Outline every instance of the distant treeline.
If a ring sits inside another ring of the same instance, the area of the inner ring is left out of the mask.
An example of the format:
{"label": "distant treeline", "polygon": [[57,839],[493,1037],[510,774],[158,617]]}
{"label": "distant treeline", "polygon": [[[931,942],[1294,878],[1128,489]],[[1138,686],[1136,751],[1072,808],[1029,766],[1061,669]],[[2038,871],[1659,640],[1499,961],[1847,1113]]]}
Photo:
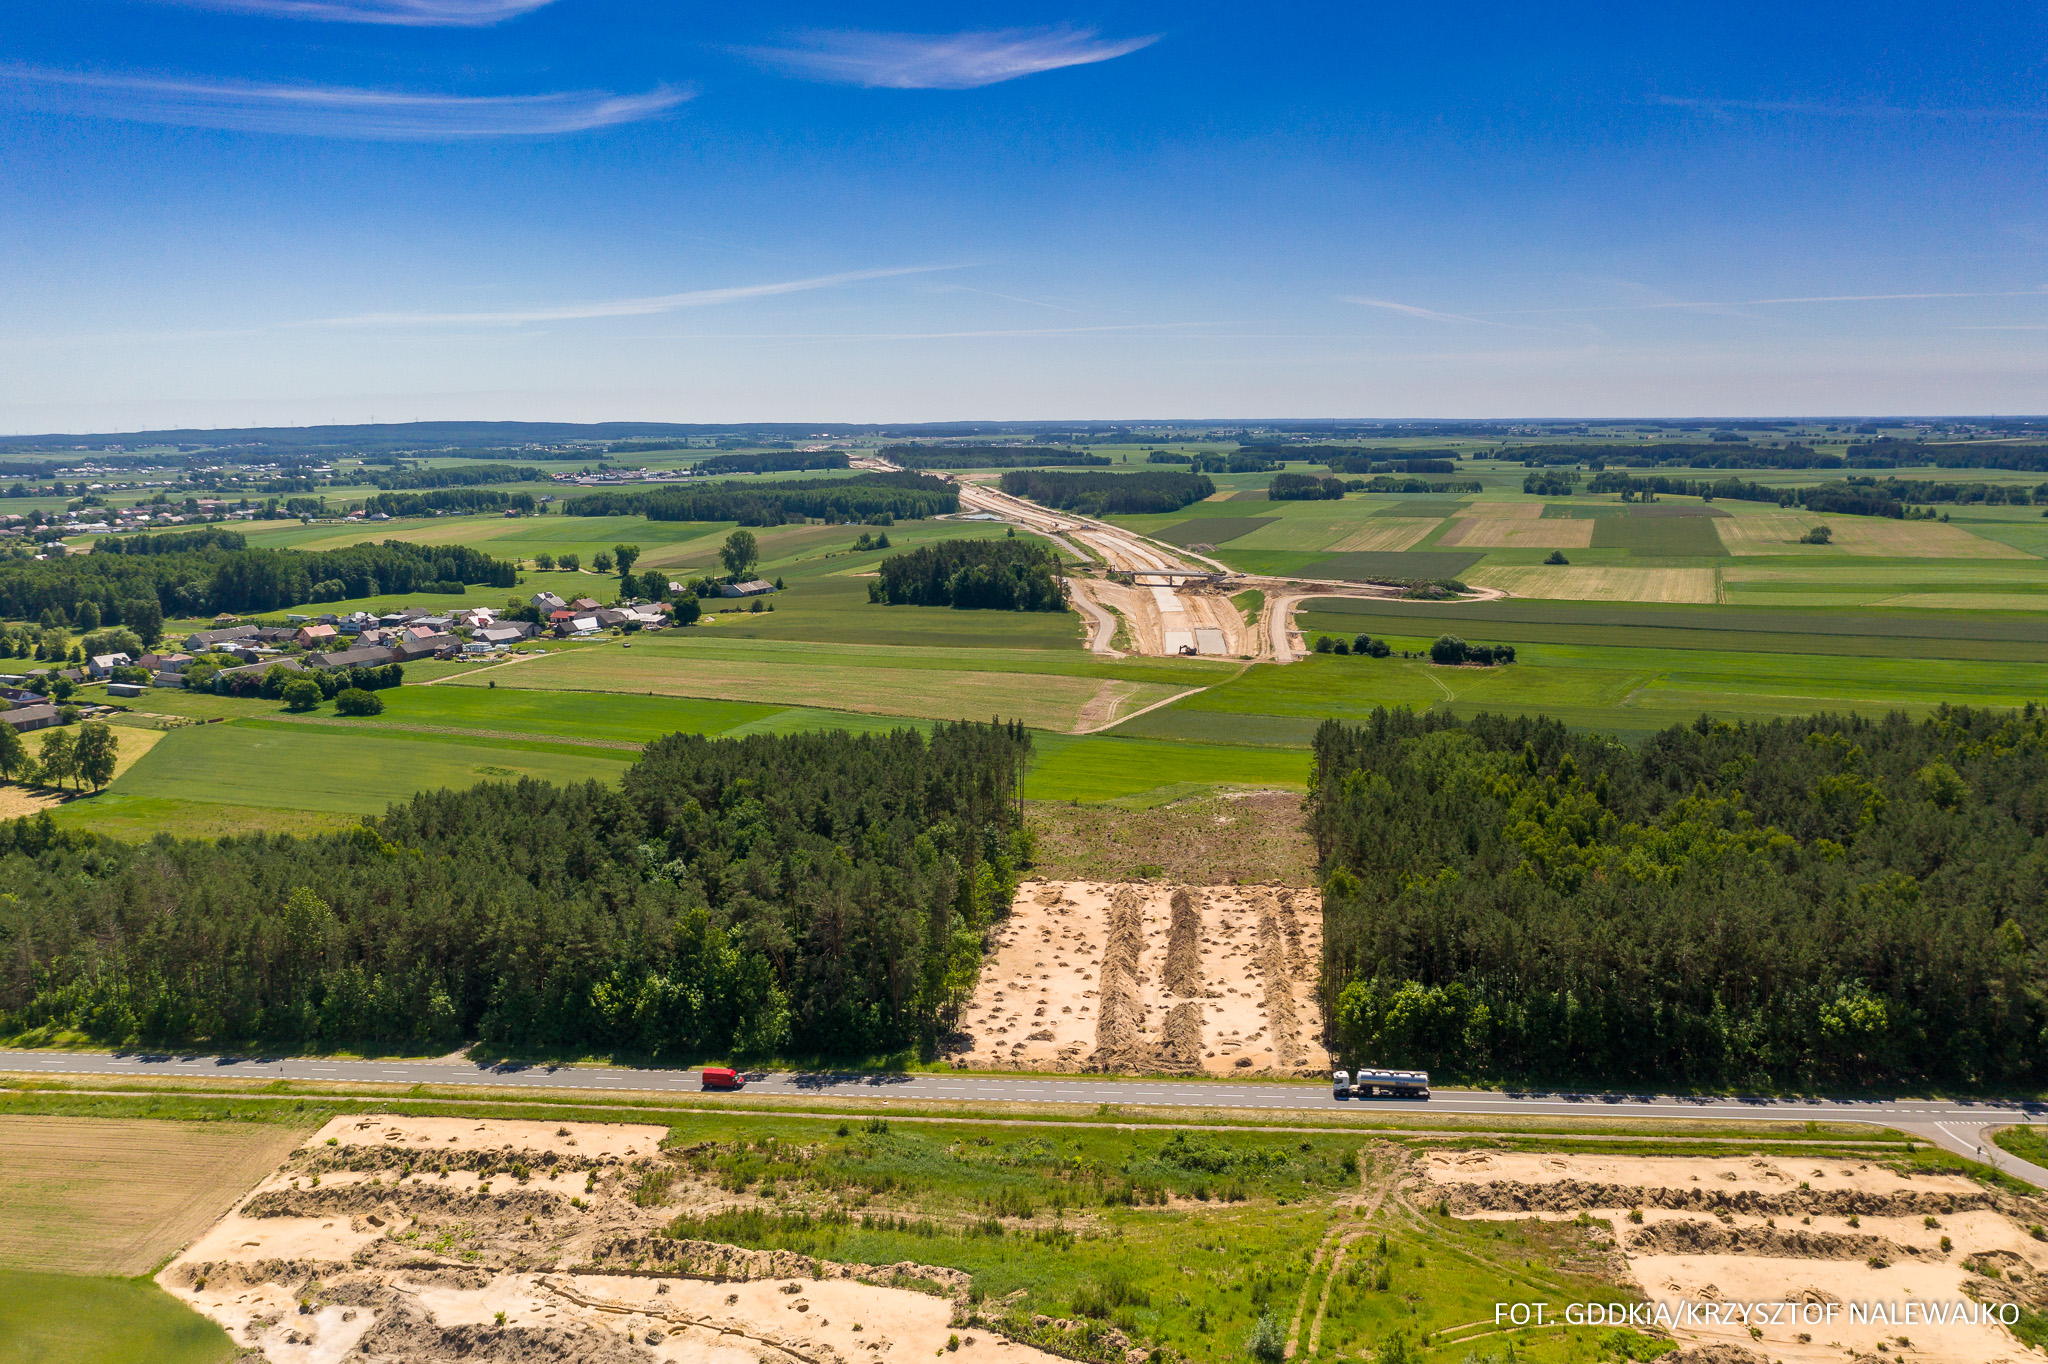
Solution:
{"label": "distant treeline", "polygon": [[[40,619],[46,609],[74,619],[80,602],[94,601],[103,624],[129,624],[127,602],[146,601],[160,609],[160,618],[268,611],[315,601],[415,592],[442,581],[512,588],[518,579],[513,566],[465,546],[430,546],[396,540],[319,552],[242,548],[240,535],[208,531],[99,541],[91,554],[45,560],[0,560],[0,618]],[[194,538],[218,536],[213,546],[159,552],[137,551],[136,542]]]}
{"label": "distant treeline", "polygon": [[1682,1084],[1770,1089],[1917,1084],[2039,1089],[2048,1079],[2048,717],[2030,705],[2021,713],[1945,707],[1923,720],[1824,715],[1758,724],[1701,721],[1654,735],[1633,748],[1544,719],[1378,711],[1361,727],[1326,722],[1315,737],[1310,820],[1325,875],[1324,989],[1341,1059],[1355,1064],[1439,1067],[1459,1074],[1625,1086]]}
{"label": "distant treeline", "polygon": [[150,556],[191,553],[211,549],[238,551],[246,548],[246,537],[240,532],[217,528],[186,530],[104,537],[94,542],[92,554]]}
{"label": "distant treeline", "polygon": [[1741,444],[1673,443],[1633,445],[1601,444],[1572,444],[1500,447],[1483,457],[1535,465],[1586,464],[1597,468],[1611,463],[1650,469],[1661,465],[1716,469],[1772,469],[1843,468],[1841,457],[1794,444],[1781,448],[1756,448]]}
{"label": "distant treeline", "polygon": [[882,447],[878,454],[908,469],[1007,468],[1038,466],[1105,466],[1113,463],[1108,457],[1081,450],[1052,447],[1026,447],[991,445],[945,446],[897,444]]}
{"label": "distant treeline", "polygon": [[1323,461],[1333,472],[1352,474],[1450,474],[1459,471],[1455,460],[1420,458],[1393,460],[1376,460],[1365,454],[1332,455]]}
{"label": "distant treeline", "polygon": [[650,744],[619,787],[593,782],[566,788],[532,780],[423,794],[346,833],[125,844],[59,828],[46,814],[0,827],[0,1029],[72,1028],[102,1042],[419,1045],[474,1037],[514,1047],[625,1052],[672,1059],[800,1053],[856,1058],[927,1041],[972,990],[990,921],[1005,911],[1027,848],[1014,793],[1031,741],[1021,725],[940,724],[930,734],[754,736],[730,741],[676,734]]}
{"label": "distant treeline", "polygon": [[537,505],[534,495],[528,492],[508,493],[502,490],[459,487],[423,493],[380,493],[367,498],[364,503],[365,511],[393,516],[417,516],[432,512],[467,512],[513,510],[531,514]]}
{"label": "distant treeline", "polygon": [[[1347,445],[1324,444],[1304,445],[1276,444],[1248,444],[1240,447],[1242,452],[1258,454],[1270,459],[1323,463],[1334,471],[1353,473],[1388,472],[1453,472],[1459,451],[1442,449],[1402,451]],[[1412,461],[1429,464],[1427,469],[1407,468]]]}
{"label": "distant treeline", "polygon": [[1020,611],[1058,611],[1066,608],[1066,591],[1058,557],[1052,547],[1034,538],[944,540],[881,560],[878,578],[869,585],[870,602]]}
{"label": "distant treeline", "polygon": [[376,472],[371,479],[380,490],[393,491],[463,487],[498,483],[547,481],[549,474],[537,467],[506,467],[489,464],[470,464],[440,468],[417,468]]}
{"label": "distant treeline", "polygon": [[[2030,489],[2024,486],[1949,482],[1861,476],[1805,487],[1775,487],[1729,478],[1709,482],[1662,475],[1638,475],[1610,468],[1597,472],[1587,484],[1588,493],[1653,494],[1761,502],[1800,507],[1817,512],[1904,518],[1908,505],[1957,504],[2018,505],[2048,503],[2048,482]],[[1569,496],[1574,489],[1557,474],[1532,474],[1525,477],[1524,491],[1549,496]]]}
{"label": "distant treeline", "polygon": [[1129,473],[1109,473],[1023,470],[1003,473],[999,482],[1004,493],[1031,499],[1045,505],[1086,515],[1169,513],[1213,495],[1216,487],[1205,475],[1181,472],[1149,471]]}
{"label": "distant treeline", "polygon": [[811,452],[780,451],[776,452],[740,454],[734,453],[713,455],[694,465],[694,471],[707,476],[812,470],[845,469],[849,467],[849,456],[843,451],[817,451]]}
{"label": "distant treeline", "polygon": [[564,514],[587,516],[642,515],[656,521],[735,521],[744,526],[772,526],[816,517],[832,523],[877,521],[883,518],[915,520],[958,510],[958,491],[944,480],[909,471],[897,473],[862,473],[844,479],[672,486],[643,491],[600,492],[572,499],[561,505]]}
{"label": "distant treeline", "polygon": [[1334,478],[1320,478],[1310,475],[1290,473],[1279,473],[1271,480],[1268,490],[1269,500],[1340,500],[1346,491],[1344,481]]}
{"label": "distant treeline", "polygon": [[1475,493],[1483,491],[1484,485],[1481,480],[1427,480],[1417,477],[1398,477],[1383,475],[1366,480],[1352,479],[1345,482],[1346,489],[1371,493]]}
{"label": "distant treeline", "polygon": [[1188,466],[1195,473],[1257,473],[1270,472],[1281,467],[1280,461],[1258,454],[1241,452],[1229,454],[1187,454],[1156,450],[1148,453],[1147,462],[1153,464],[1171,464]]}
{"label": "distant treeline", "polygon": [[2010,444],[1968,443],[1956,445],[1909,442],[1885,438],[1874,441],[1854,443],[1849,449],[1848,462],[1851,467],[1882,468],[1927,465],[1943,468],[1983,468],[2031,472],[2048,471],[2048,444]]}

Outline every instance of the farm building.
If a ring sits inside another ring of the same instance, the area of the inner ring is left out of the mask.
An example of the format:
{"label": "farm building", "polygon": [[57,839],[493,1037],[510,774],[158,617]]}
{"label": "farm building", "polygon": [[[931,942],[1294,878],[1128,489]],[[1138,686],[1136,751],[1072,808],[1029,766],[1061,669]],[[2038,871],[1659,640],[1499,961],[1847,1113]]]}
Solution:
{"label": "farm building", "polygon": [[720,596],[728,598],[739,598],[759,596],[771,593],[776,590],[773,584],[764,580],[756,579],[735,583],[730,583],[720,586]]}
{"label": "farm building", "polygon": [[0,712],[0,721],[7,724],[18,732],[23,733],[55,726],[59,721],[57,707],[45,704],[33,706],[21,706],[5,712]]}

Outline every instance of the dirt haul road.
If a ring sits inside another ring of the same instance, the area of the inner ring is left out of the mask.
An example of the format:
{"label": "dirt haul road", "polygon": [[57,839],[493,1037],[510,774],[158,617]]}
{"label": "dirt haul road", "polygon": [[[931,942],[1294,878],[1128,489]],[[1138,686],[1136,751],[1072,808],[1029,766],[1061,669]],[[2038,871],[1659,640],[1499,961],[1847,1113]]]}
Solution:
{"label": "dirt haul road", "polygon": [[[1118,621],[1122,623],[1129,652],[1157,656],[1183,653],[1292,662],[1307,652],[1293,621],[1294,609],[1303,601],[1324,596],[1398,600],[1405,589],[1395,586],[1234,574],[1220,561],[1169,546],[1110,523],[1045,508],[962,478],[959,483],[962,506],[1013,522],[1078,554],[1076,542],[1106,563],[1111,571],[1136,576],[1134,585],[1076,575],[1067,579],[1074,602],[1090,625],[1090,649],[1114,655]],[[1246,622],[1230,599],[1235,592],[1261,589],[1268,598],[1258,622]],[[1475,588],[1463,601],[1495,600],[1510,595],[1496,588]],[[1182,575],[1203,581],[1170,581]]]}

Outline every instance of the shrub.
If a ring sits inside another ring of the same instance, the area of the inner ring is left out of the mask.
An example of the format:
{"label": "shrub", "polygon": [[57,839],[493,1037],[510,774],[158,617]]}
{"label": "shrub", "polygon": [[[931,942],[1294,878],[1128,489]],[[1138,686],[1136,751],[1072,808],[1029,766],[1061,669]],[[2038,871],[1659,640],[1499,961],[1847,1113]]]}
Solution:
{"label": "shrub", "polygon": [[1246,1342],[1247,1353],[1262,1364],[1278,1364],[1284,1359],[1286,1343],[1282,1329],[1269,1310],[1262,1313]]}
{"label": "shrub", "polygon": [[319,684],[309,678],[298,678],[288,683],[282,688],[281,696],[289,710],[296,712],[310,711],[318,706],[323,698]]}
{"label": "shrub", "polygon": [[1554,550],[1542,561],[1547,565],[1566,565],[1570,562],[1561,550]]}
{"label": "shrub", "polygon": [[358,687],[351,687],[338,692],[335,698],[336,714],[348,716],[372,716],[383,713],[384,705],[382,699],[372,692]]}

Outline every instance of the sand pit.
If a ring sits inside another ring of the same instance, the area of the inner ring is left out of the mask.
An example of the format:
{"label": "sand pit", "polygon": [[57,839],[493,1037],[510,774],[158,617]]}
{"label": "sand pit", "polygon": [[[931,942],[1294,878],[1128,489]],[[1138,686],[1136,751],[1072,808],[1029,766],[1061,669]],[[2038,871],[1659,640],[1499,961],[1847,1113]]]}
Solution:
{"label": "sand pit", "polygon": [[[1421,1157],[1429,1188],[1457,1216],[1470,1219],[1575,1218],[1586,1213],[1611,1223],[1629,1275],[1651,1304],[1663,1304],[1674,1314],[1671,1332],[1686,1347],[1738,1347],[1793,1364],[1885,1355],[1969,1364],[2017,1364],[2031,1353],[1996,1321],[1979,1320],[1985,1305],[2048,1306],[2048,1245],[2028,1230],[2048,1216],[2048,1204],[1993,1191],[1959,1176],[1899,1173],[1878,1163],[1800,1156],[1722,1158],[1566,1156],[1490,1151],[1436,1152]],[[1703,1304],[1794,1303],[1794,1307],[1706,1321]],[[1858,1321],[1851,1307],[1882,1303],[1882,1314]]]}
{"label": "sand pit", "polygon": [[[946,1353],[949,1336],[960,1335],[958,1359],[1054,1364],[1054,1356],[997,1337],[975,1314],[965,1273],[922,1265],[849,1265],[662,1235],[677,1210],[734,1202],[658,1145],[667,1129],[647,1126],[406,1118],[374,1115],[335,1120],[301,1147],[158,1275],[159,1283],[225,1328],[238,1344],[284,1364],[426,1364],[471,1359],[589,1364],[832,1364]],[[660,1194],[636,1199],[651,1173],[662,1176]]]}
{"label": "sand pit", "polygon": [[1325,1074],[1329,1066],[1315,986],[1320,963],[1321,906],[1315,892],[1275,888],[1077,881],[1025,883],[996,937],[950,1055],[968,1068],[1134,1073]]}

